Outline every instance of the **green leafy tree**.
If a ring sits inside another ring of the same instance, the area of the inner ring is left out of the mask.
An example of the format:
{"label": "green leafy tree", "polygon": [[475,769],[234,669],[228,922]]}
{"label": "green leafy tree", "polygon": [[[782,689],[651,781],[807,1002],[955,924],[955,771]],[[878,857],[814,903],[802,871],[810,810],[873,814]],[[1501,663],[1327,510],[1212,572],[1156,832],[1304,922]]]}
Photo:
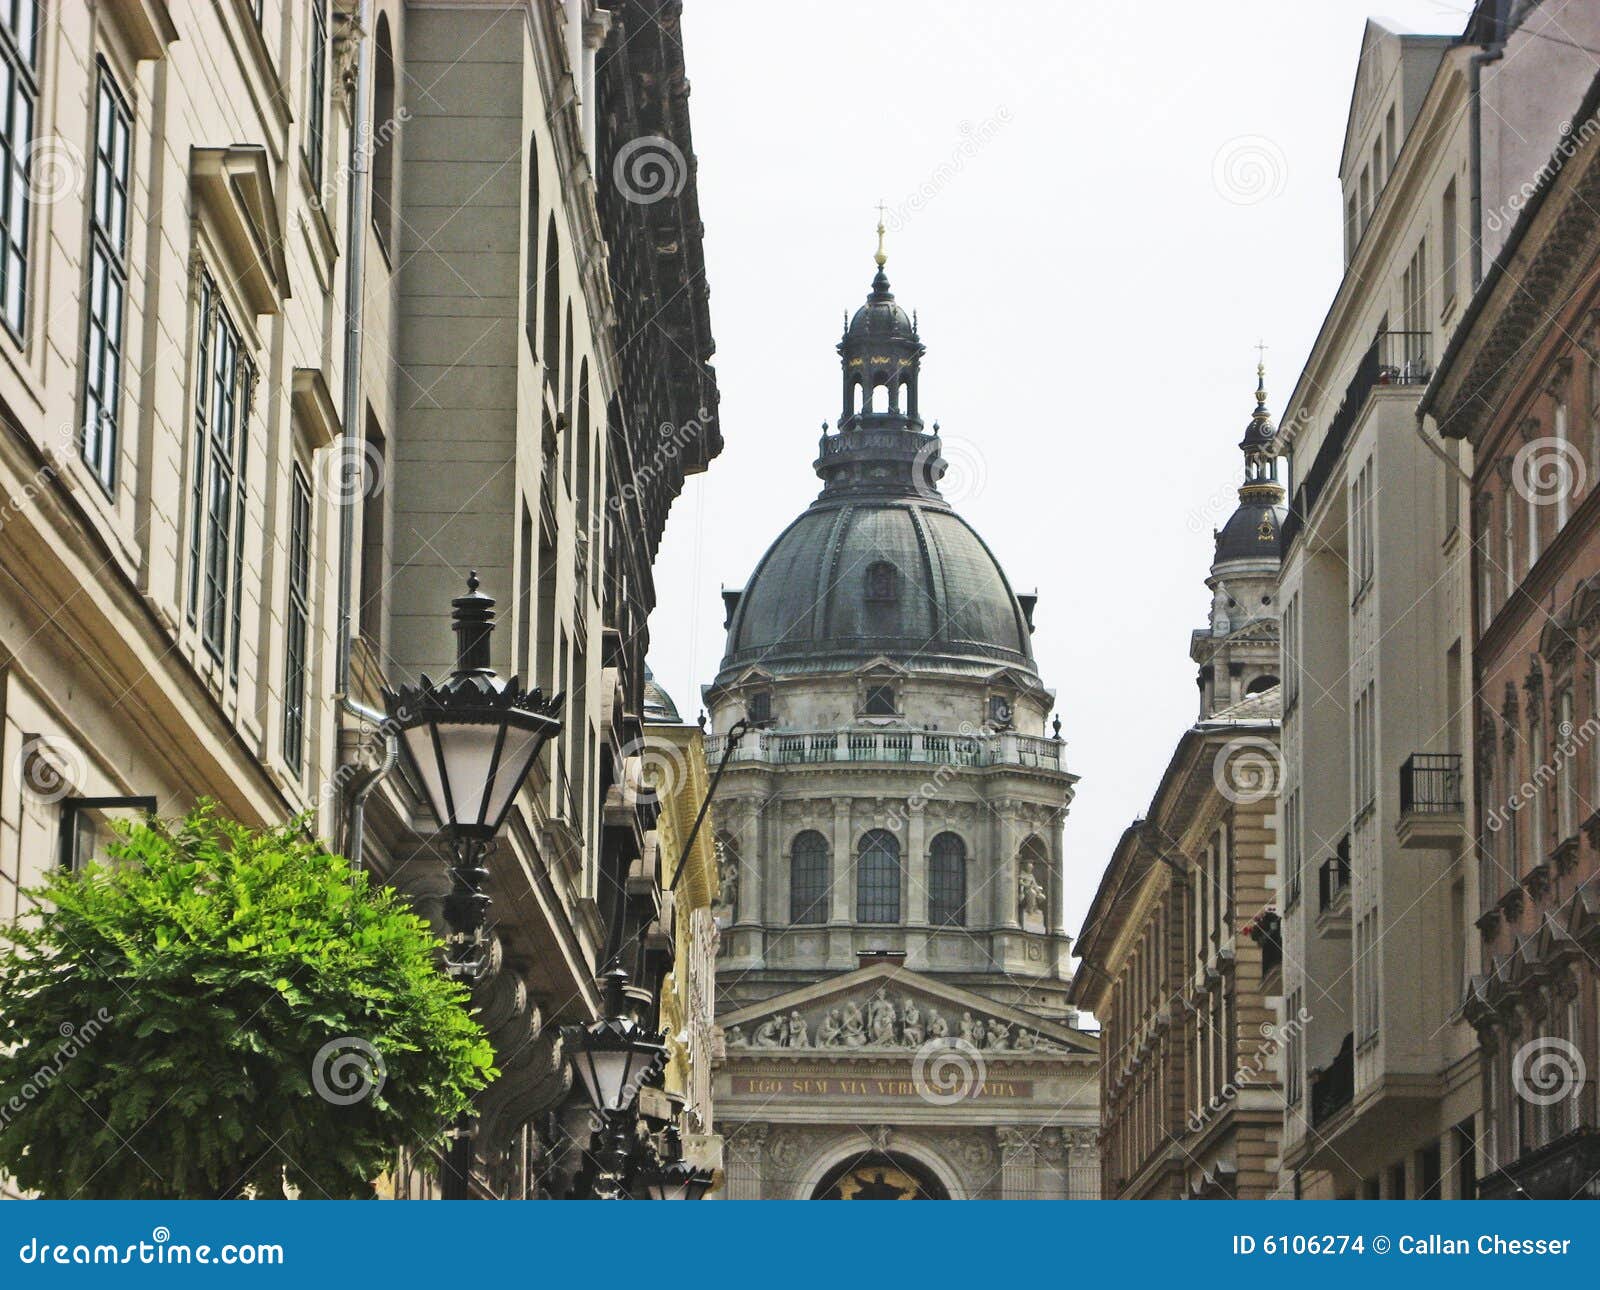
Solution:
{"label": "green leafy tree", "polygon": [[126,1198],[281,1196],[287,1183],[309,1198],[366,1197],[399,1148],[434,1147],[494,1073],[491,1046],[466,1007],[467,991],[438,971],[438,940],[403,900],[289,826],[259,832],[221,818],[208,803],[181,820],[124,826],[109,851],[113,863],[74,874],[57,870],[32,895],[38,914],[8,933],[0,961],[0,1170],[45,1197]]}

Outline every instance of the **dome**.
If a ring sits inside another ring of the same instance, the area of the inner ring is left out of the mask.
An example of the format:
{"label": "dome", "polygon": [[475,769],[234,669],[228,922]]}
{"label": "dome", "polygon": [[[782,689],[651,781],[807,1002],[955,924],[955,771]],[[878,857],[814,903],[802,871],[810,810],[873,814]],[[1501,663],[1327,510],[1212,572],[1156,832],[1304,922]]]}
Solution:
{"label": "dome", "polygon": [[719,683],[727,683],[751,665],[776,674],[852,669],[881,655],[918,667],[982,675],[1007,665],[1034,672],[1028,617],[993,554],[971,526],[937,497],[838,498],[826,492],[779,536],[756,567],[731,616]]}
{"label": "dome", "polygon": [[914,343],[918,340],[912,318],[896,303],[885,273],[880,266],[872,284],[872,290],[866,302],[856,310],[846,329],[846,340],[893,340]]}
{"label": "dome", "polygon": [[656,681],[647,664],[644,672],[643,713],[644,721],[671,724],[681,724],[682,720],[676,705],[670,696]]}
{"label": "dome", "polygon": [[1277,562],[1281,560],[1281,527],[1288,511],[1281,501],[1282,490],[1256,499],[1242,495],[1240,504],[1224,526],[1216,534],[1214,564],[1263,560]]}

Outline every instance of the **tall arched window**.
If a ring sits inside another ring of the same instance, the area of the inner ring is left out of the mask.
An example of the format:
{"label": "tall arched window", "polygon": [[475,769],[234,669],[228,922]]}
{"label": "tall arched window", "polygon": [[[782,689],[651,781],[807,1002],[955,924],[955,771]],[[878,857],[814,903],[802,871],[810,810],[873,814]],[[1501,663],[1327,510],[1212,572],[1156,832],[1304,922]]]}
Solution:
{"label": "tall arched window", "polygon": [[863,835],[859,847],[857,869],[857,921],[865,923],[896,923],[900,921],[900,901],[901,869],[899,841],[891,832],[875,828]]}
{"label": "tall arched window", "polygon": [[376,29],[375,50],[373,118],[370,145],[372,150],[371,187],[372,222],[382,244],[392,254],[395,247],[394,233],[395,183],[394,169],[395,139],[399,123],[396,114],[395,91],[395,69],[388,15],[379,15]]}
{"label": "tall arched window", "polygon": [[553,384],[557,378],[560,355],[560,286],[558,237],[555,219],[553,213],[548,220],[545,236],[544,297],[542,309],[543,339],[541,359],[544,365],[546,382]]}
{"label": "tall arched window", "polygon": [[538,314],[539,248],[539,184],[537,135],[530,133],[528,149],[526,230],[527,242],[525,258],[525,329],[531,354],[538,359],[539,353],[537,322]]}
{"label": "tall arched window", "polygon": [[566,304],[565,320],[564,355],[562,373],[561,407],[564,421],[563,432],[565,440],[564,480],[568,494],[572,495],[574,464],[573,439],[574,435],[573,414],[574,336],[572,303],[570,297]]}
{"label": "tall arched window", "polygon": [[932,924],[963,926],[966,922],[966,860],[964,842],[954,833],[942,832],[933,839],[930,850],[929,893],[929,919]]}
{"label": "tall arched window", "polygon": [[828,851],[826,839],[813,829],[798,834],[792,845],[790,881],[790,922],[794,924],[821,924],[827,921],[829,913]]}

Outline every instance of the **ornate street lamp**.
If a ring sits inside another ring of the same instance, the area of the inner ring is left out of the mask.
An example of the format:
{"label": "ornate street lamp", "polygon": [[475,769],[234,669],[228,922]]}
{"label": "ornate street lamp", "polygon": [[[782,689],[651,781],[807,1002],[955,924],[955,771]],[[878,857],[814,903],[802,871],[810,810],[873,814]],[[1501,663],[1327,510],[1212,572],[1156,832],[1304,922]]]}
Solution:
{"label": "ornate street lamp", "polygon": [[596,1172],[589,1184],[598,1198],[617,1199],[626,1197],[626,1176],[636,1148],[635,1115],[640,1089],[666,1065],[667,1053],[661,1035],[648,1032],[629,1015],[626,990],[630,977],[618,966],[601,976],[604,994],[603,1017],[590,1025],[566,1027],[562,1032],[564,1043],[598,1121],[590,1147]]}
{"label": "ornate street lamp", "polygon": [[[437,684],[423,673],[419,684],[383,691],[388,716],[451,850],[450,889],[443,906],[447,926],[446,971],[470,986],[484,969],[483,933],[490,899],[483,889],[489,876],[485,863],[497,833],[545,742],[560,729],[560,695],[546,699],[540,690],[523,691],[516,676],[504,681],[490,667],[490,639],[494,626],[494,598],[479,593],[476,571],[469,574],[467,595],[452,600],[452,625],[457,637],[457,665],[448,678]],[[442,1192],[446,1199],[468,1199],[471,1152],[470,1116],[454,1128]]]}
{"label": "ornate street lamp", "polygon": [[522,691],[517,677],[504,681],[490,667],[490,640],[494,627],[494,598],[478,593],[479,581],[474,570],[468,577],[468,594],[453,600],[452,618],[457,640],[457,668],[440,684],[423,674],[418,685],[383,691],[388,714],[452,852],[451,887],[444,910],[450,934],[446,957],[449,973],[470,983],[483,971],[482,932],[490,899],[483,891],[488,874],[483,862],[516,796],[546,741],[561,729],[559,695],[546,699],[540,690]]}
{"label": "ornate street lamp", "polygon": [[681,1140],[676,1126],[669,1126],[664,1134],[669,1155],[665,1159],[654,1155],[638,1172],[637,1183],[649,1200],[699,1200],[705,1196],[714,1182],[714,1172],[696,1166],[682,1158]]}

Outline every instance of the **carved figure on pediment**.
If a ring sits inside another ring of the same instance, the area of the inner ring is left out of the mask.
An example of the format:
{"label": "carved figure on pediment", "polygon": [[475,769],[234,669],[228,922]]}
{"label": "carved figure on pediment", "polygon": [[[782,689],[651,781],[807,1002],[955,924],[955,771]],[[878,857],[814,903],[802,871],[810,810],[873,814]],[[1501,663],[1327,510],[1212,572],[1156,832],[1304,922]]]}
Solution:
{"label": "carved figure on pediment", "polygon": [[1010,1048],[1010,1027],[1008,1023],[997,1019],[991,1019],[988,1024],[987,1040],[985,1046],[988,1050],[1001,1051]]}
{"label": "carved figure on pediment", "polygon": [[922,1044],[924,1036],[924,1026],[921,1013],[914,999],[908,996],[904,1000],[902,1010],[902,1039],[905,1046],[918,1047]]}
{"label": "carved figure on pediment", "polygon": [[947,1038],[949,1033],[949,1024],[936,1008],[930,1007],[927,1024],[927,1037],[931,1040],[935,1040]]}
{"label": "carved figure on pediment", "polygon": [[782,1046],[785,1038],[786,1028],[784,1019],[780,1016],[773,1016],[761,1023],[754,1033],[752,1041],[753,1046],[761,1048],[774,1048]]}
{"label": "carved figure on pediment", "polygon": [[808,1029],[807,1024],[798,1010],[792,1010],[789,1016],[784,1042],[785,1046],[797,1048],[809,1047]]}
{"label": "carved figure on pediment", "polygon": [[843,1044],[848,1047],[863,1047],[868,1041],[862,1011],[854,1001],[849,1001],[844,1005],[843,1020]]}
{"label": "carved figure on pediment", "polygon": [[826,1013],[819,1024],[817,1042],[818,1047],[835,1047],[843,1044],[843,1021],[839,1008],[833,1008]]}
{"label": "carved figure on pediment", "polygon": [[1023,1028],[1019,1028],[1012,1045],[1013,1050],[1019,1052],[1029,1052],[1035,1049],[1037,1036],[1036,1032]]}
{"label": "carved figure on pediment", "polygon": [[976,1027],[970,1012],[963,1011],[959,1026],[959,1035],[961,1039],[969,1043],[973,1043],[976,1036]]}
{"label": "carved figure on pediment", "polygon": [[987,1046],[987,1030],[985,1020],[978,1019],[973,1022],[970,1036],[964,1036],[976,1047],[981,1049]]}
{"label": "carved figure on pediment", "polygon": [[725,1047],[731,1049],[748,1047],[748,1041],[741,1027],[736,1025],[725,1028],[724,1037]]}
{"label": "carved figure on pediment", "polygon": [[881,986],[868,1003],[868,1029],[873,1043],[882,1046],[892,1046],[896,1039],[896,1008],[887,994],[886,987]]}

